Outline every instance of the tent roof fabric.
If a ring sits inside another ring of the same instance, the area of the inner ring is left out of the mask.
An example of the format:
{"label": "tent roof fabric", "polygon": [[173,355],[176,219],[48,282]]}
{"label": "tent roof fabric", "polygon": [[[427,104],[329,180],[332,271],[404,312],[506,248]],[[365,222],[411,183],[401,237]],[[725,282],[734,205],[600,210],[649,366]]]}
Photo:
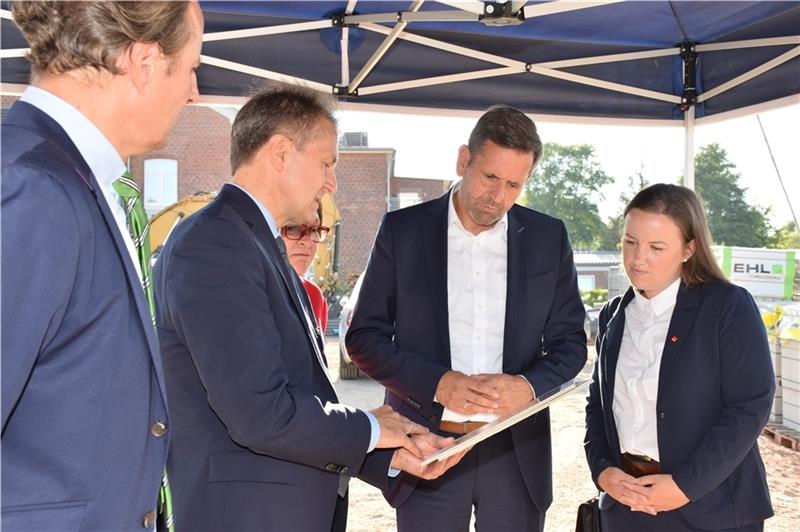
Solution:
{"label": "tent roof fabric", "polygon": [[[697,117],[707,116],[800,94],[800,2],[661,1],[584,3],[561,12],[564,2],[513,2],[511,8],[522,12],[525,20],[516,25],[490,26],[476,20],[486,7],[478,2],[394,2],[362,0],[346,2],[201,2],[205,17],[204,63],[199,72],[200,93],[205,96],[247,96],[262,87],[266,79],[300,80],[324,91],[339,87],[339,97],[345,101],[442,109],[481,110],[495,103],[507,103],[530,113],[597,117],[681,120],[680,98],[684,95],[684,64],[677,48],[684,42],[696,45]],[[28,83],[27,62],[12,50],[26,47],[8,15],[2,19],[2,79],[4,83]],[[632,54],[614,61],[588,59],[616,54]],[[363,21],[364,16],[386,14],[382,21]],[[472,20],[450,21],[438,20],[443,14]],[[344,16],[345,27],[335,26],[333,15]],[[249,34],[219,34],[252,29]],[[413,16],[434,19],[417,21]]]}

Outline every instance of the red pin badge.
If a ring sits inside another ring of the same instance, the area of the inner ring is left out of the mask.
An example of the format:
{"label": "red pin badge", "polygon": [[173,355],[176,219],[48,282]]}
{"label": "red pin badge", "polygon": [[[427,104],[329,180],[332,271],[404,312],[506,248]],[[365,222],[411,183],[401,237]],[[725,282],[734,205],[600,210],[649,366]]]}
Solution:
{"label": "red pin badge", "polygon": [[672,336],[671,338],[671,342],[676,343],[678,341],[678,337],[676,336]]}

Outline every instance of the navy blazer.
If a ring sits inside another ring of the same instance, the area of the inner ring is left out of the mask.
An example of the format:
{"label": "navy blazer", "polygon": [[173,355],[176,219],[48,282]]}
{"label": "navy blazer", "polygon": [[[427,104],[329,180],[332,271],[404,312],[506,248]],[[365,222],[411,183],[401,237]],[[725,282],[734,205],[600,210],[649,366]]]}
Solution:
{"label": "navy blazer", "polygon": [[[434,200],[385,215],[376,238],[346,341],[350,357],[364,372],[387,388],[386,400],[398,412],[437,431],[444,408],[433,399],[441,375],[451,369],[447,287],[447,255],[448,193]],[[586,341],[583,325],[585,313],[578,291],[576,271],[565,227],[561,221],[515,204],[508,213],[508,258],[503,360],[503,373],[525,375],[539,396],[574,377],[586,362]],[[543,513],[552,501],[549,413],[546,411],[514,426],[511,431],[520,468],[531,496]],[[387,497],[394,506],[402,504],[416,485],[416,479],[405,474]]]}
{"label": "navy blazer", "polygon": [[[681,284],[668,330],[659,373],[657,397],[657,423],[659,455],[662,472],[670,474],[691,502],[678,509],[691,524],[704,529],[724,529],[741,527],[773,516],[763,462],[758,451],[757,438],[767,421],[775,389],[775,381],[765,329],[754,301],[745,289],[728,283],[714,282],[689,288]],[[617,297],[604,307],[600,315],[600,329],[597,340],[598,355],[586,410],[585,449],[593,480],[608,466],[621,467],[621,457],[613,410],[616,365],[625,325],[625,308],[634,296],[630,288],[623,297]],[[615,502],[602,494],[601,509]]]}
{"label": "navy blazer", "polygon": [[156,420],[168,425],[160,356],[140,280],[108,206],[91,171],[63,129],[45,113],[24,102],[15,102],[2,126],[2,530],[115,530],[141,528],[145,513],[155,510],[159,485],[167,454],[168,436],[151,434],[150,427]]}
{"label": "navy blazer", "polygon": [[251,198],[238,187],[226,185],[214,201],[176,227],[155,267],[158,333],[164,360],[172,418],[173,438],[168,462],[174,502],[176,526],[186,530],[330,530],[336,504],[340,473],[359,474],[380,486],[387,485],[390,453],[377,451],[364,461],[370,438],[370,423],[365,413],[337,404],[336,394],[313,347],[323,348],[321,339],[305,324],[291,272],[283,261],[265,218]]}

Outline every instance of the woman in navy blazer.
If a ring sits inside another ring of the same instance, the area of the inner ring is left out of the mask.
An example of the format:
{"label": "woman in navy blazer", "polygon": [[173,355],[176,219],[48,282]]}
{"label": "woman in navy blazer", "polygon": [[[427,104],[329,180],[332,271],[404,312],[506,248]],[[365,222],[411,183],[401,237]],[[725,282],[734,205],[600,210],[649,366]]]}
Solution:
{"label": "woman in navy blazer", "polygon": [[595,367],[586,410],[585,450],[592,476],[600,491],[601,524],[604,532],[638,530],[763,530],[763,521],[773,515],[764,468],[756,441],[768,418],[774,392],[774,377],[765,330],[753,299],[745,289],[729,283],[719,269],[709,245],[711,240],[701,204],[691,189],[659,183],[640,191],[626,207],[623,261],[632,285],[625,294],[612,300],[601,310]]}

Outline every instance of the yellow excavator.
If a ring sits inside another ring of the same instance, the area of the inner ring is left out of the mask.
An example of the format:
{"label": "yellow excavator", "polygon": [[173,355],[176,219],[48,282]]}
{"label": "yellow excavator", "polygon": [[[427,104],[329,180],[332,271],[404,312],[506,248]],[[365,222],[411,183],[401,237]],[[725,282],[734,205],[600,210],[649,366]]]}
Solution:
{"label": "yellow excavator", "polygon": [[[150,245],[152,254],[155,259],[174,229],[181,221],[210,203],[217,194],[201,192],[181,199],[155,214],[150,220]],[[317,282],[328,277],[333,271],[336,246],[336,231],[332,230],[325,242],[318,247],[314,262],[311,267],[313,274],[313,279]],[[340,218],[340,214],[332,197],[326,193],[322,201],[322,225],[333,228]]]}

